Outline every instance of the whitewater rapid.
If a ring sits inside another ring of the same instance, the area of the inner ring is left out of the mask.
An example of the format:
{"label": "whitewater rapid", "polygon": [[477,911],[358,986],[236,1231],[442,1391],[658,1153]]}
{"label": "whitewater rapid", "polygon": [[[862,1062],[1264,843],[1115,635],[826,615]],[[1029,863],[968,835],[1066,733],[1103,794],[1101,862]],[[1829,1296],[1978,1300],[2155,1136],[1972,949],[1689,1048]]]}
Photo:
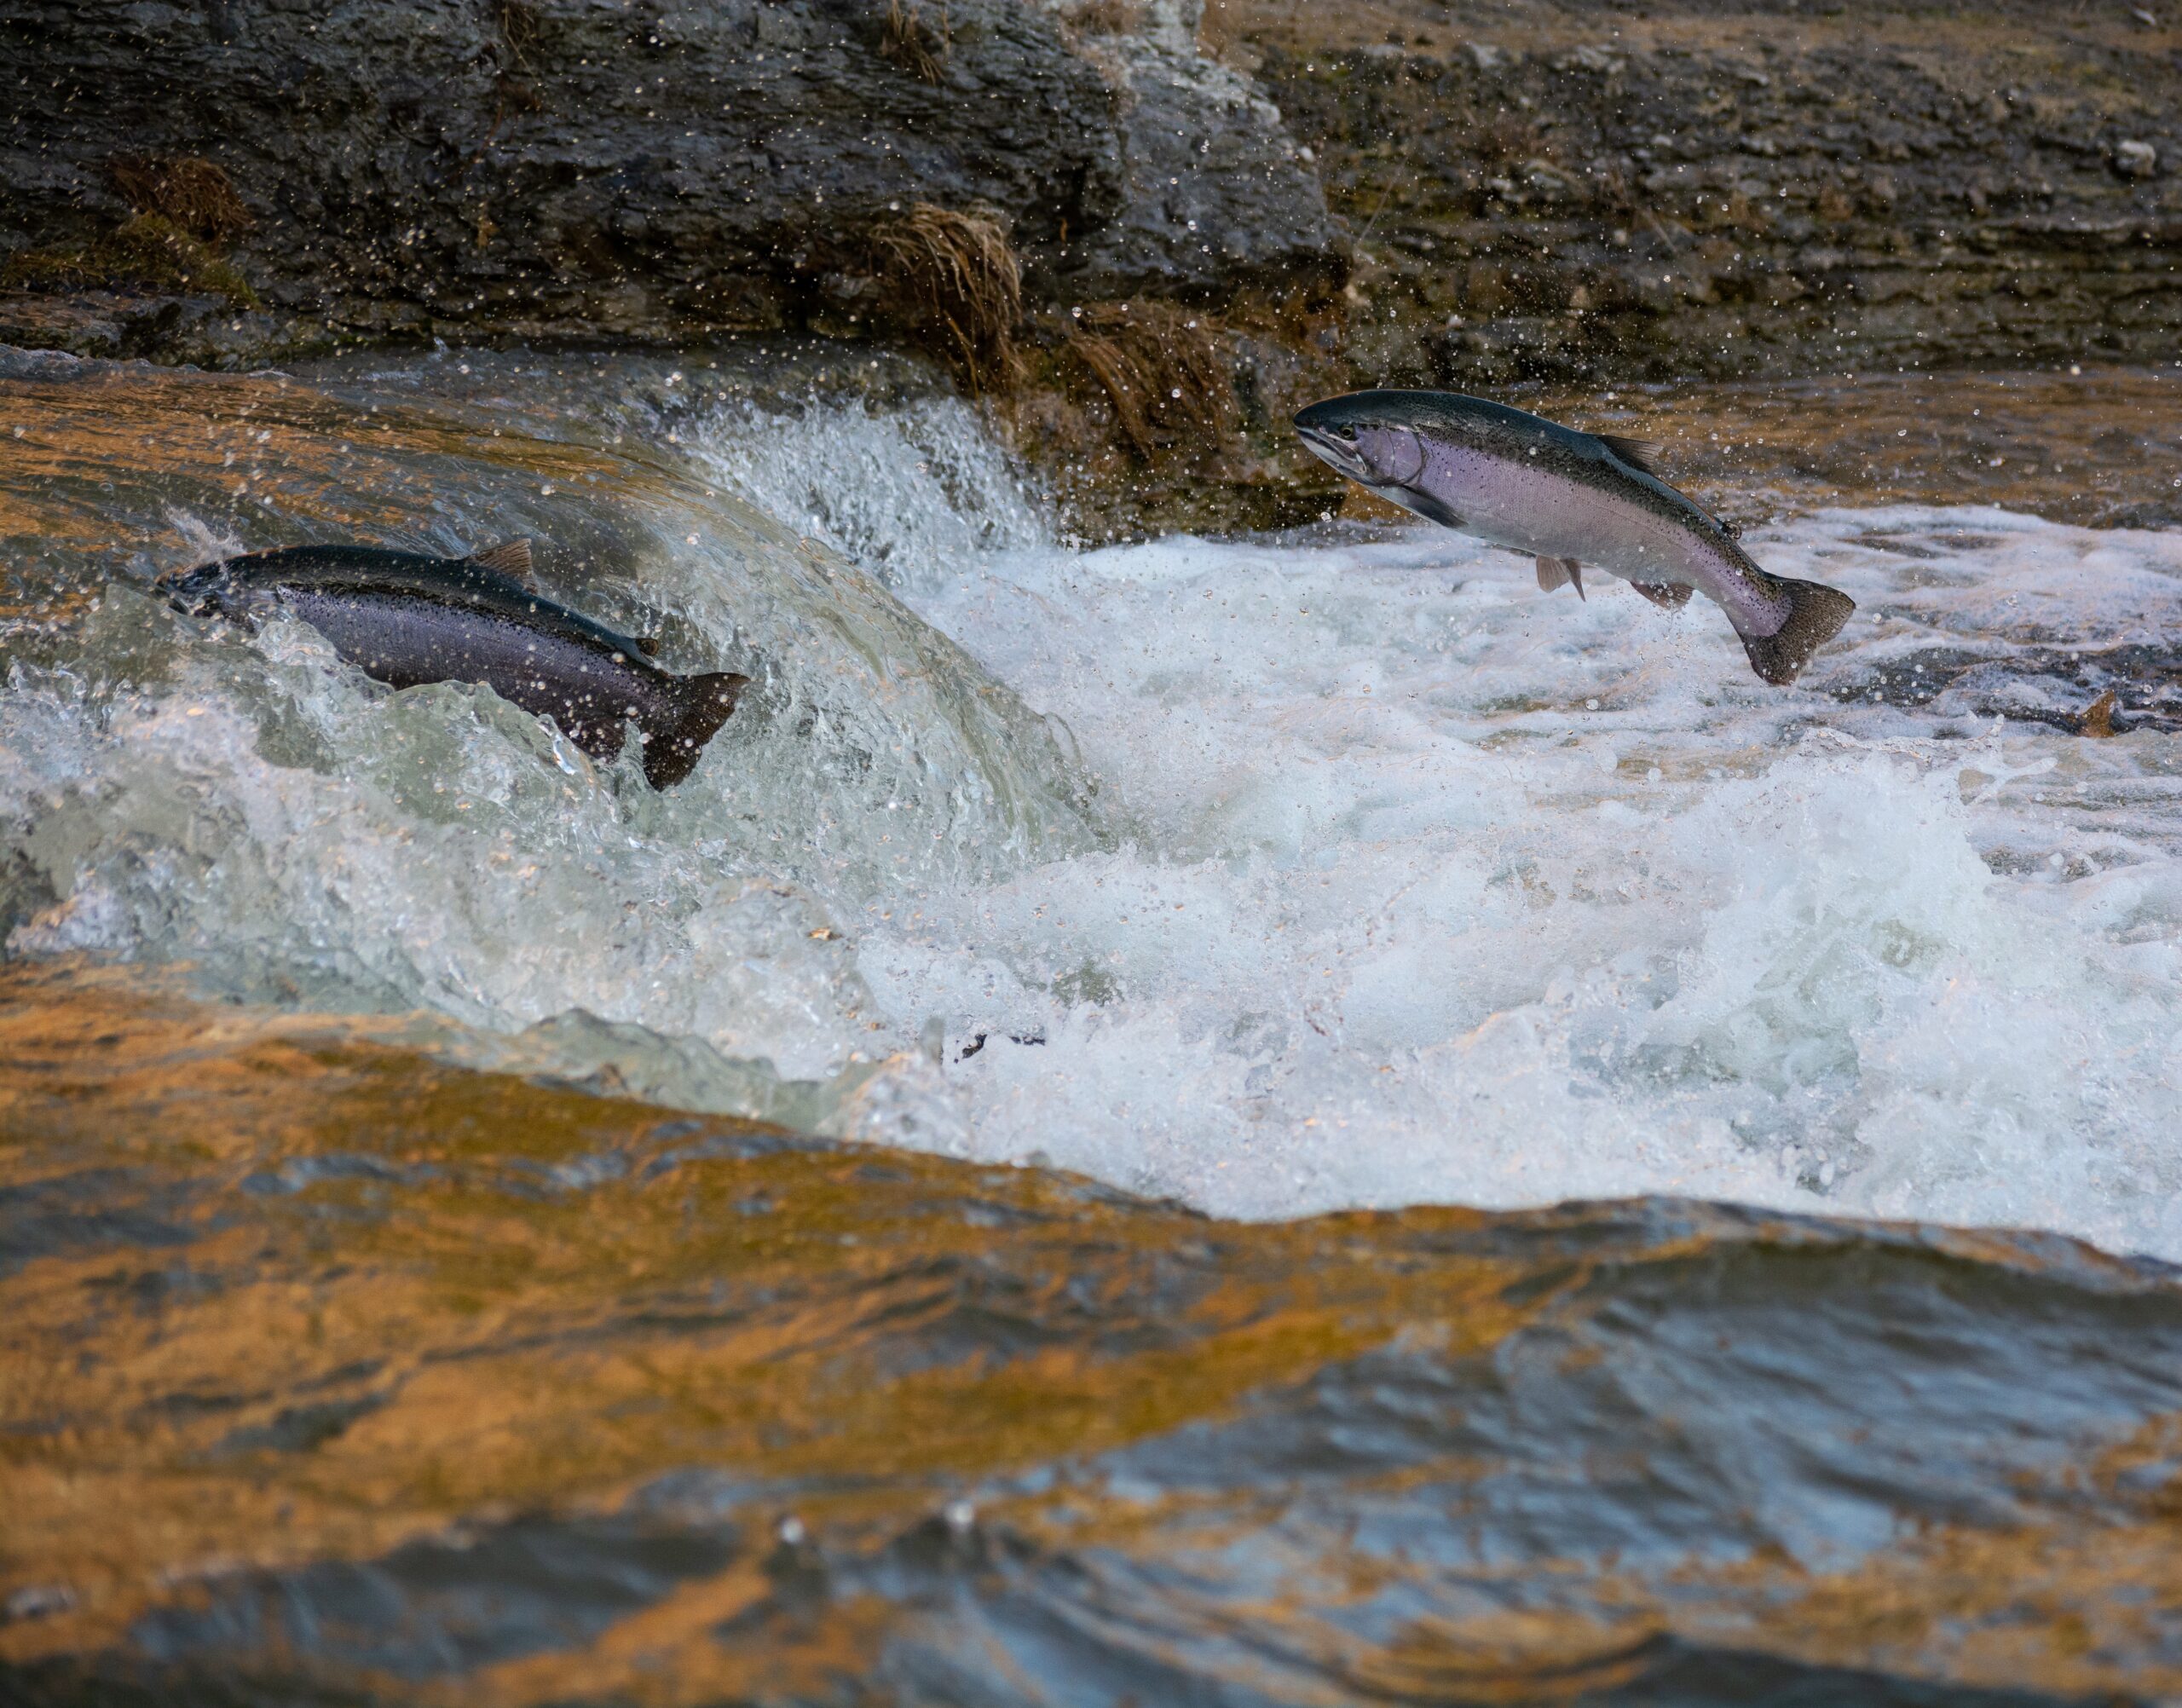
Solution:
{"label": "whitewater rapid", "polygon": [[[1181,540],[1081,552],[1012,528],[1006,549],[962,557],[950,501],[937,491],[895,509],[885,550],[913,607],[1067,728],[1125,826],[1125,845],[1036,866],[1005,883],[869,907],[858,929],[863,976],[892,1013],[947,1017],[949,1083],[968,1105],[972,1150],[998,1159],[1035,1156],[1227,1214],[1267,1217],[1348,1205],[1458,1201],[1491,1206],[1656,1192],[1894,1216],[2056,1226],[2122,1246],[2182,1250],[2173,1193],[2182,1166],[2182,886],[2174,737],[2150,730],[2101,742],[2023,718],[2081,710],[2093,695],[2040,678],[1993,687],[2020,715],[2002,720],[1962,689],[1906,707],[1881,697],[1891,666],[1937,646],[2162,643],[2182,620],[2182,538],[2069,528],[1991,509],[1833,510],[1786,522],[1747,542],[1772,569],[1844,586],[1862,608],[1847,639],[1788,693],[1751,682],[1730,631],[1703,602],[1671,616],[1611,586],[1590,601],[1540,593],[1517,558],[1424,527],[1247,543]],[[851,445],[885,430],[835,418],[817,438]],[[833,536],[844,551],[880,560],[860,521]],[[769,469],[751,490],[789,503]],[[814,487],[836,470],[805,456]]]}
{"label": "whitewater rapid", "polygon": [[414,1018],[435,1047],[471,1060],[581,1077],[672,1105],[743,1111],[982,1159],[1050,1163],[1228,1216],[1284,1217],[1344,1206],[1683,1194],[1803,1209],[2044,1227],[2182,1258],[2182,747],[2162,727],[2132,727],[2127,684],[2114,739],[2076,735],[2093,674],[2182,632],[2182,534],[2076,529],[1992,508],[1822,510],[1752,532],[1744,543],[1769,569],[1844,587],[1859,615],[1791,691],[1758,684],[1717,610],[1665,614],[1619,586],[1542,594],[1527,563],[1437,530],[1329,524],[1292,536],[1082,548],[961,404],[685,409],[651,448],[678,482],[614,597],[672,610],[685,648],[770,683],[771,711],[730,724],[685,789],[655,798],[478,691],[442,687],[389,698],[294,625],[247,640],[188,634],[141,593],[116,593],[87,622],[98,656],[161,655],[117,690],[65,658],[14,663],[0,704],[0,816],[21,895],[9,950],[161,961],[249,1000]]}

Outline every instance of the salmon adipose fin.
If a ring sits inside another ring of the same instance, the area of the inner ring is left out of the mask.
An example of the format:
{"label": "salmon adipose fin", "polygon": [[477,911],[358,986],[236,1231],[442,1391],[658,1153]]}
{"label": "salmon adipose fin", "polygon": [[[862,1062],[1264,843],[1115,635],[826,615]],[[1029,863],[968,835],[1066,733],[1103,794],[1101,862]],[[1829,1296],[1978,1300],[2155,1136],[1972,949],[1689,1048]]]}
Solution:
{"label": "salmon adipose fin", "polygon": [[1586,599],[1581,579],[1581,565],[1576,559],[1551,557],[1541,555],[1536,557],[1537,582],[1542,591],[1551,591],[1564,585],[1573,586],[1580,599]]}
{"label": "salmon adipose fin", "polygon": [[684,780],[694,769],[704,747],[733,713],[748,677],[731,672],[711,672],[683,678],[667,728],[644,728],[644,770],[653,788],[663,789]]}
{"label": "salmon adipose fin", "polygon": [[1792,603],[1788,618],[1774,635],[1766,638],[1740,637],[1755,673],[1770,684],[1782,687],[1792,683],[1816,649],[1839,632],[1856,608],[1852,598],[1838,590],[1814,582],[1768,577],[1772,589],[1787,596]]}
{"label": "salmon adipose fin", "polygon": [[1628,584],[1642,596],[1660,607],[1671,610],[1677,610],[1688,604],[1695,590],[1688,584],[1662,583],[1659,584],[1632,581]]}
{"label": "salmon adipose fin", "polygon": [[476,567],[513,580],[534,591],[539,590],[534,566],[532,544],[527,537],[511,540],[487,550],[472,554],[467,561]]}

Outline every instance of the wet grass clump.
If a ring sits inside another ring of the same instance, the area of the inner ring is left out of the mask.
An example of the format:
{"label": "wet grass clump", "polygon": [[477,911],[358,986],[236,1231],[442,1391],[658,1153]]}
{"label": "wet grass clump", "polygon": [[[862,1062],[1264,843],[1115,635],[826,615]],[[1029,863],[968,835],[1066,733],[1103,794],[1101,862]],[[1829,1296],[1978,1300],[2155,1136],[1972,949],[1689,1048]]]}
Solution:
{"label": "wet grass clump", "polygon": [[79,248],[21,251],[0,266],[0,288],[62,292],[122,286],[218,296],[240,309],[258,307],[257,294],[234,266],[210,245],[163,214],[141,212],[112,232]]}
{"label": "wet grass clump", "polygon": [[160,217],[188,235],[216,248],[224,246],[254,222],[225,171],[214,163],[193,156],[170,157],[122,154],[107,162],[107,170],[115,188],[138,215]]}
{"label": "wet grass clump", "polygon": [[903,219],[881,225],[872,234],[871,247],[877,275],[892,295],[892,307],[913,335],[955,366],[973,395],[1008,392],[1021,377],[1013,332],[1023,313],[1019,265],[1003,223],[989,212],[951,211],[921,202]]}
{"label": "wet grass clump", "polygon": [[943,66],[950,52],[951,43],[946,4],[942,1],[937,26],[924,22],[921,6],[914,3],[905,9],[899,0],[889,0],[881,38],[881,54],[902,69],[927,83],[937,84],[941,79]]}
{"label": "wet grass clump", "polygon": [[1105,392],[1124,437],[1139,457],[1147,463],[1178,445],[1225,446],[1238,430],[1239,412],[1231,373],[1215,338],[1213,324],[1204,314],[1173,303],[1141,299],[1085,307],[1066,347]]}

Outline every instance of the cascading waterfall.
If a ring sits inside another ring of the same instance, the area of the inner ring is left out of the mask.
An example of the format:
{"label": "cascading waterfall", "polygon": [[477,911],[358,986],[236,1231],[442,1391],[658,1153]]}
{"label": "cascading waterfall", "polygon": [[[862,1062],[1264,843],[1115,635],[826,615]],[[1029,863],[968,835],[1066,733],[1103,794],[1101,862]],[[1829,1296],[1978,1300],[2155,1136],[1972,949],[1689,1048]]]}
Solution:
{"label": "cascading waterfall", "polygon": [[[1081,550],[961,404],[926,395],[709,389],[693,362],[445,357],[286,381],[54,372],[9,488],[15,632],[0,716],[0,881],[13,955],[79,953],[182,964],[202,987],[255,1001],[422,1020],[460,1059],[596,1078],[671,1105],[746,1111],[996,1159],[1042,1158],[1225,1214],[1273,1218],[1345,1205],[1677,1193],[1896,1216],[2048,1226],[2124,1248],[2182,1254],[2171,1117],[2182,1082],[2182,825],[2158,718],[2106,742],[2073,733],[2090,682],[2182,623],[2182,540],[2072,528],[1988,509],[1827,510],[1751,537],[1761,563],[1849,590],[1863,614],[1792,693],[1755,684],[1725,627],[1606,590],[1587,603],[1538,593],[1516,560],[1423,528]],[[557,594],[624,626],[656,612],[668,663],[748,671],[760,684],[684,787],[658,795],[481,690],[447,685],[389,695],[294,623],[244,638],[167,612],[148,579],[222,548],[343,536],[448,551],[528,533]],[[140,469],[113,448],[154,424],[194,451]]]}

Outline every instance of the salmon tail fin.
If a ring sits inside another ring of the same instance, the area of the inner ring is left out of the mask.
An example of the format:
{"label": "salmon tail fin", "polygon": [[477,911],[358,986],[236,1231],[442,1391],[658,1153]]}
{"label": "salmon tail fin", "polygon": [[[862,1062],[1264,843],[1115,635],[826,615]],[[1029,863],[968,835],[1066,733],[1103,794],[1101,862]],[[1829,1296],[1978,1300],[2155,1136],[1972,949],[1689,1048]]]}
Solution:
{"label": "salmon tail fin", "polygon": [[732,672],[713,672],[682,678],[665,727],[644,729],[644,770],[654,788],[664,789],[684,780],[694,769],[705,746],[732,713],[749,678]]}
{"label": "salmon tail fin", "polygon": [[1817,649],[1839,633],[1856,609],[1854,600],[1839,590],[1815,582],[1768,577],[1770,586],[1790,599],[1791,608],[1787,619],[1775,633],[1765,638],[1740,637],[1755,673],[1770,684],[1782,687],[1793,682]]}

